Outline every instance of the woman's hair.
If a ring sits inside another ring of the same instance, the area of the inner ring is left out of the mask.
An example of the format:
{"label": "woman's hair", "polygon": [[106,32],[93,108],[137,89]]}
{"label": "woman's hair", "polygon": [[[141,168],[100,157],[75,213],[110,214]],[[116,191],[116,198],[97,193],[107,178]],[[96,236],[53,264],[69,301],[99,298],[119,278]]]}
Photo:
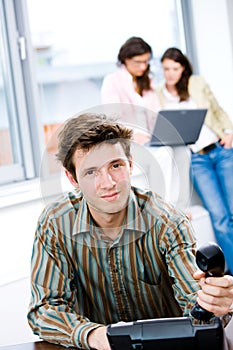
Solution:
{"label": "woman's hair", "polygon": [[[152,59],[153,54],[151,46],[142,39],[143,38],[137,37],[131,37],[122,45],[119,51],[118,56],[118,65],[123,64],[125,64],[125,59],[130,59],[136,56],[146,54],[144,53],[149,53]],[[140,95],[144,94],[143,93],[143,90],[151,90],[149,74],[150,72],[150,66],[148,63],[148,66],[143,75],[139,77],[136,77],[137,85],[138,86]]]}
{"label": "woman's hair", "polygon": [[184,67],[184,70],[180,79],[177,83],[176,86],[177,91],[180,98],[180,101],[184,101],[188,99],[189,97],[188,89],[188,85],[189,79],[193,72],[192,66],[190,62],[186,56],[177,48],[173,47],[167,49],[164,53],[161,58],[162,63],[165,59],[169,59],[179,63]]}
{"label": "woman's hair", "polygon": [[86,152],[95,146],[103,142],[112,144],[121,143],[127,158],[129,159],[130,155],[130,146],[133,135],[133,131],[129,128],[120,124],[116,123],[116,120],[108,117],[104,114],[86,113],[72,118],[67,121],[58,135],[58,152],[56,155],[57,158],[62,164],[72,175],[76,181],[76,176],[75,167],[73,163],[73,155],[77,149],[83,150]]}

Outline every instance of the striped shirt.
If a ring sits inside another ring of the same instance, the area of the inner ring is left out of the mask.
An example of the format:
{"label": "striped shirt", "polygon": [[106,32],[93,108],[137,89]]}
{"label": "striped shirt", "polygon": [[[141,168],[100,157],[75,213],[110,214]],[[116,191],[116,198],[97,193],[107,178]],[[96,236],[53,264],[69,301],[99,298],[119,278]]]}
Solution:
{"label": "striped shirt", "polygon": [[195,261],[195,242],[192,229],[186,216],[164,201],[158,196],[150,191],[144,191],[132,187],[128,204],[127,212],[121,234],[115,240],[111,240],[102,234],[91,218],[86,201],[80,191],[69,192],[61,199],[45,208],[39,219],[33,246],[31,280],[32,295],[28,315],[28,321],[35,334],[48,341],[66,346],[75,346],[80,348],[89,349],[87,338],[89,332],[97,327],[120,321],[130,321],[142,319],[188,315],[195,302],[198,285],[193,279],[193,273],[197,269]]}

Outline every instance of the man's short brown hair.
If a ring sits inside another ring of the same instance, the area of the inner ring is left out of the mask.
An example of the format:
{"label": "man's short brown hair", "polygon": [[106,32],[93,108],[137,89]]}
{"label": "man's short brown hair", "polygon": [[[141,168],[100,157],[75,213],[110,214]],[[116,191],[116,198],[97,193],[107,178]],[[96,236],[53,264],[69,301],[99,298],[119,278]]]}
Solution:
{"label": "man's short brown hair", "polygon": [[81,149],[87,151],[93,147],[103,142],[114,144],[120,142],[128,159],[130,156],[130,146],[133,135],[133,131],[129,128],[117,122],[104,114],[84,113],[70,119],[66,122],[58,136],[58,149],[57,158],[62,164],[72,175],[76,180],[75,168],[73,162],[73,157],[74,153],[77,149]]}

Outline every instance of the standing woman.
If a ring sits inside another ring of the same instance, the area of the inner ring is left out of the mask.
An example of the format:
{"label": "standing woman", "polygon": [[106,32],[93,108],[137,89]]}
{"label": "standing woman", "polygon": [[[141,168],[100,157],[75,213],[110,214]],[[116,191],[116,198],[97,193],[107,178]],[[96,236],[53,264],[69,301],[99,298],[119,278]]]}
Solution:
{"label": "standing woman", "polygon": [[[131,37],[120,48],[118,55],[117,70],[104,78],[101,90],[101,98],[103,104],[110,104],[114,103],[121,104],[129,104],[135,107],[130,109],[131,113],[125,113],[125,122],[128,122],[138,128],[147,133],[151,133],[156,115],[156,113],[159,109],[159,103],[150,74],[150,61],[153,55],[151,46],[140,37]],[[148,141],[148,134],[147,136],[143,133],[138,132],[135,139],[138,143],[142,144]]]}
{"label": "standing woman", "polygon": [[166,50],[161,59],[165,82],[157,87],[156,89],[162,108],[207,108],[208,110],[199,138],[195,144],[189,146],[191,150],[191,174],[194,187],[202,200],[205,207],[209,211],[217,241],[222,248],[224,252],[229,270],[233,275],[233,180],[233,150],[232,146],[233,138],[233,125],[229,117],[220,106],[205,80],[200,76],[192,75],[192,67],[187,57],[178,48],[170,48]]}

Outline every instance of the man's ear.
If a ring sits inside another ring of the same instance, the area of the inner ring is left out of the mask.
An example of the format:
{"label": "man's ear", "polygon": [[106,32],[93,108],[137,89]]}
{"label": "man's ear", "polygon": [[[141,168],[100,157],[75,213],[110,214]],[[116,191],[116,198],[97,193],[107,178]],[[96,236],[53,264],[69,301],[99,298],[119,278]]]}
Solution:
{"label": "man's ear", "polygon": [[69,171],[65,169],[65,173],[71,184],[76,188],[77,188],[79,187],[78,182],[77,182]]}
{"label": "man's ear", "polygon": [[132,175],[133,169],[133,159],[131,154],[129,158],[130,171],[130,175]]}

